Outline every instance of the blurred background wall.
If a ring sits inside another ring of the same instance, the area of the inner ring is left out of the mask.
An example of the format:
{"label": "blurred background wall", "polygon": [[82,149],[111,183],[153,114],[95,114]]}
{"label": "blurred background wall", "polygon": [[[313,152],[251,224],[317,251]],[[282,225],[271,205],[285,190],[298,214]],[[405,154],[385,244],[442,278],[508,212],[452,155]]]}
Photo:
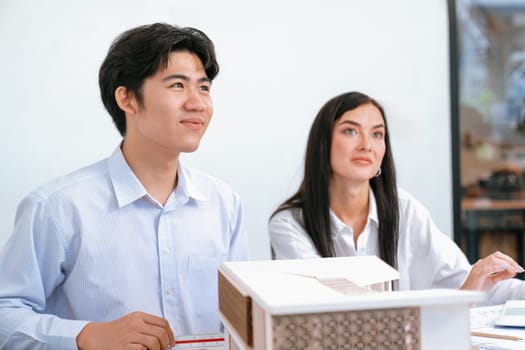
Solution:
{"label": "blurred background wall", "polygon": [[280,202],[296,190],[301,178],[305,144],[310,125],[319,108],[330,98],[345,91],[358,90],[371,95],[384,105],[391,130],[399,183],[427,206],[439,227],[450,236],[452,228],[447,4],[445,0],[366,0],[326,1],[157,0],[71,1],[1,0],[0,5],[0,104],[1,108],[0,151],[0,247],[11,233],[17,204],[30,191],[44,182],[108,156],[121,140],[100,100],[97,79],[98,69],[112,40],[121,32],[133,26],[159,21],[197,27],[205,31],[215,42],[221,71],[213,86],[215,115],[199,150],[183,156],[182,161],[227,181],[242,196],[253,259],[269,259],[267,218]]}

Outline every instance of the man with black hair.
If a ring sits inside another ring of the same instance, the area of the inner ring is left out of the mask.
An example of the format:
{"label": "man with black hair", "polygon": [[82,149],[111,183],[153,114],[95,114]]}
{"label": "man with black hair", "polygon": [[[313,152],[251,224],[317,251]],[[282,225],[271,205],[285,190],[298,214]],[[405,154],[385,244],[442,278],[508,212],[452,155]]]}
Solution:
{"label": "man with black hair", "polygon": [[179,159],[180,153],[196,151],[212,116],[211,83],[219,71],[212,41],[198,29],[156,23],[127,30],[114,41],[99,71],[99,83],[103,102],[124,140],[109,158],[60,178],[31,192],[18,206],[13,233],[0,254],[0,349],[112,349],[164,349],[174,345],[176,335],[213,333],[221,330],[218,316],[217,269],[222,261],[248,259],[247,237],[243,228],[242,209],[239,196],[220,180],[182,165]]}

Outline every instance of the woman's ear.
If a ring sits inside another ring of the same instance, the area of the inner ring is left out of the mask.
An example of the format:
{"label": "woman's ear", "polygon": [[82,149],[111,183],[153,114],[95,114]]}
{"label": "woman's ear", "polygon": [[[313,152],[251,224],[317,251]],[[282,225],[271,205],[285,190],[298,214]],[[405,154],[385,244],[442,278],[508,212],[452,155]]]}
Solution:
{"label": "woman's ear", "polygon": [[133,94],[129,92],[127,88],[123,86],[119,86],[115,91],[115,95],[116,103],[118,104],[119,108],[123,110],[127,115],[132,115],[136,113],[138,109],[137,106],[137,102]]}

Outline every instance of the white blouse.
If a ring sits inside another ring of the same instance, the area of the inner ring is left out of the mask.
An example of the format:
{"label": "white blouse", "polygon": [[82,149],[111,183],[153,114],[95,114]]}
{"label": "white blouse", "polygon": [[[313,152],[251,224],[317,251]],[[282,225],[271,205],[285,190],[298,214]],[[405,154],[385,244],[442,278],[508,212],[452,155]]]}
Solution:
{"label": "white blouse", "polygon": [[[471,266],[460,248],[447,236],[439,230],[432,220],[428,211],[423,205],[406,191],[398,188],[399,212],[399,236],[397,258],[400,278],[395,287],[398,290],[411,290],[435,288],[460,288],[470,271]],[[294,212],[300,216],[301,212],[297,209],[288,209],[278,213],[270,220],[269,227],[270,240],[276,259],[285,259],[316,258],[320,256],[312,241],[301,224],[294,216]],[[336,256],[374,255],[379,256],[378,245],[378,217],[376,203],[372,190],[370,190],[370,201],[368,218],[362,233],[358,236],[357,248],[354,243],[352,228],[347,226],[330,210],[332,237]],[[515,279],[499,282],[489,293],[489,299],[491,303],[502,303],[509,299],[525,299],[525,282]]]}

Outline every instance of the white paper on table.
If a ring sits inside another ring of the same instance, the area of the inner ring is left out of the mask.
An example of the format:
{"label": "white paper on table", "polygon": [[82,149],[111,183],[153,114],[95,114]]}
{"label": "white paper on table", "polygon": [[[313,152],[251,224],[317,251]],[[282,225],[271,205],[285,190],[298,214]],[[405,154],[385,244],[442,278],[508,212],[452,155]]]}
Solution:
{"label": "white paper on table", "polygon": [[[515,328],[508,328],[494,327],[496,319],[501,315],[504,305],[493,305],[495,306],[477,307],[471,308],[470,313],[471,327],[471,331],[486,333],[490,334],[507,335],[519,337],[525,339],[525,329]],[[525,350],[525,340],[518,341],[501,339],[497,339],[485,337],[471,336],[472,345],[481,350]]]}

